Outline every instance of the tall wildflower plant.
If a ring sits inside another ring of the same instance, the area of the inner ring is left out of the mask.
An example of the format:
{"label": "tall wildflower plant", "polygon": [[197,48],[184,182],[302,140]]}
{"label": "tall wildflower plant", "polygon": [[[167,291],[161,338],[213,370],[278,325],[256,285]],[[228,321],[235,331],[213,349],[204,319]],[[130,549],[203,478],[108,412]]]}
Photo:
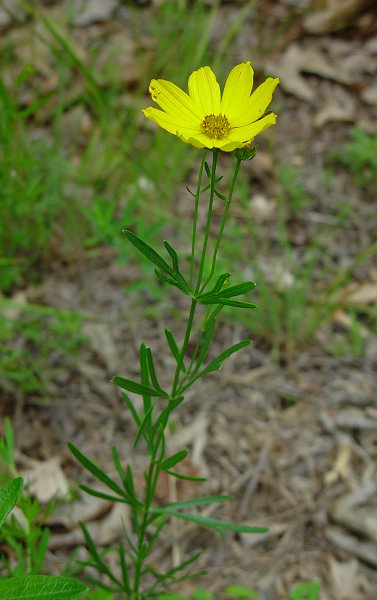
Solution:
{"label": "tall wildflower plant", "polygon": [[[122,389],[122,396],[136,427],[134,448],[142,441],[147,450],[148,460],[144,475],[145,485],[142,490],[137,489],[131,464],[124,467],[117,448],[113,447],[113,462],[119,477],[114,480],[70,443],[70,449],[79,462],[107,488],[107,492],[81,486],[87,493],[109,500],[129,504],[133,531],[124,531],[124,541],[118,547],[119,566],[116,573],[109,565],[104,555],[98,551],[87,529],[82,526],[90,556],[89,564],[102,574],[101,578],[90,576],[91,580],[123,598],[138,600],[154,597],[191,575],[198,552],[187,558],[181,563],[161,573],[149,559],[164,528],[173,517],[212,529],[224,536],[225,531],[259,533],[267,529],[243,524],[236,524],[205,516],[199,512],[202,506],[227,500],[229,496],[208,496],[161,505],[156,502],[156,490],[161,473],[174,478],[199,482],[204,480],[181,473],[179,465],[187,456],[186,448],[168,456],[166,445],[166,432],[173,413],[184,401],[185,394],[201,377],[218,370],[229,356],[251,344],[248,338],[227,348],[215,358],[208,358],[217,320],[225,305],[245,310],[254,309],[255,305],[240,297],[252,291],[256,283],[248,282],[232,285],[230,273],[217,273],[216,261],[242,161],[252,159],[256,150],[252,143],[255,136],[276,122],[276,115],[267,111],[278,79],[269,78],[252,93],[253,71],[249,61],[235,66],[228,76],[222,95],[214,73],[207,65],[192,73],[188,82],[188,95],[172,82],[153,79],[150,85],[151,97],[160,108],[148,107],[143,111],[145,116],[170,133],[201,150],[201,160],[194,199],[191,254],[188,269],[182,269],[178,254],[170,243],[164,242],[166,254],[162,255],[129,230],[124,231],[127,240],[154,265],[156,277],[167,286],[173,286],[190,299],[190,305],[183,342],[178,341],[169,329],[165,329],[167,348],[175,363],[170,387],[162,387],[151,349],[143,343],[140,348],[140,380],[136,381],[116,375],[113,382]],[[219,152],[233,153],[234,171],[227,196],[217,188],[223,178],[217,174]],[[216,196],[224,202],[222,220],[216,231],[214,243],[210,241],[214,201]],[[199,204],[207,202],[207,216],[204,234],[198,231]],[[141,410],[129,394],[142,397]]]}

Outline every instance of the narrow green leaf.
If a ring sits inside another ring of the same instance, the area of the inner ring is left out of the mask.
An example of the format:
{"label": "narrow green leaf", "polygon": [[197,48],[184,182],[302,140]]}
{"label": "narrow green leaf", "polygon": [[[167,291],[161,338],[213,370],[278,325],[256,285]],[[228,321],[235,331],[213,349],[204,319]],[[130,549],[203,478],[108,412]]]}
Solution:
{"label": "narrow green leaf", "polygon": [[113,382],[121,388],[126,390],[130,392],[138,394],[142,396],[155,396],[160,397],[160,392],[142,384],[140,384],[131,380],[124,378],[120,376],[113,376]]}
{"label": "narrow green leaf", "polygon": [[222,289],[220,294],[222,298],[229,298],[250,292],[252,290],[256,287],[256,282],[245,282],[240,284],[239,284]]}
{"label": "narrow green leaf", "polygon": [[218,189],[214,189],[214,191],[215,195],[225,202],[229,201],[228,200],[228,198],[217,190]]}
{"label": "narrow green leaf", "polygon": [[199,300],[203,299],[203,298],[215,296],[220,292],[223,287],[224,283],[230,278],[231,274],[229,273],[222,273],[218,278],[215,285],[214,286],[211,290],[205,293],[199,294],[196,299]]}
{"label": "narrow green leaf", "polygon": [[122,575],[123,582],[126,588],[125,592],[129,594],[131,593],[131,589],[129,573],[124,546],[123,544],[120,544],[118,550]]}
{"label": "narrow green leaf", "polygon": [[80,522],[80,527],[84,535],[86,544],[91,557],[94,560],[98,570],[102,573],[108,576],[110,580],[119,585],[120,581],[114,576],[112,572],[103,560],[98,552],[94,542],[87,528],[84,523]]}
{"label": "narrow green leaf", "polygon": [[96,478],[113,491],[120,496],[124,498],[125,494],[118,484],[115,482],[103,471],[93,462],[82,454],[72,443],[68,443],[67,445],[69,449],[74,456],[82,465],[87,470],[95,476]]}
{"label": "narrow green leaf", "polygon": [[[180,354],[179,350],[172,333],[169,329],[165,328],[165,334],[168,344],[173,356],[178,364],[180,360]],[[186,369],[184,365],[182,365],[182,370],[186,373]]]}
{"label": "narrow green leaf", "polygon": [[69,577],[55,576],[32,575],[26,576],[0,579],[0,600],[74,600],[80,597],[80,596],[89,589],[80,581]]}
{"label": "narrow green leaf", "polygon": [[204,165],[206,173],[208,178],[211,179],[212,175],[211,176],[211,171],[209,165],[207,161],[205,161],[205,165]]}
{"label": "narrow green leaf", "polygon": [[181,450],[164,461],[160,464],[160,468],[165,471],[166,471],[173,467],[177,464],[181,462],[187,457],[188,453],[186,450]]}
{"label": "narrow green leaf", "polygon": [[233,345],[227,349],[210,362],[197,376],[196,374],[195,380],[202,376],[211,372],[216,371],[220,369],[223,361],[234,353],[247,346],[251,344],[251,340],[247,339],[239,342]]}
{"label": "narrow green leaf", "polygon": [[126,473],[121,464],[120,457],[117,449],[115,445],[113,445],[112,448],[112,454],[114,465],[116,469],[124,487],[126,491],[128,491],[126,485],[127,487],[127,478]]}
{"label": "narrow green leaf", "polygon": [[189,186],[185,186],[187,191],[195,198],[197,196],[187,187]]}
{"label": "narrow green leaf", "polygon": [[213,296],[199,299],[199,302],[206,305],[213,304],[218,304],[235,307],[242,308],[250,308],[252,309],[257,307],[257,305],[252,303],[232,300],[220,297],[221,296]]}
{"label": "narrow green leaf", "polygon": [[189,476],[174,472],[170,470],[165,471],[165,472],[172,476],[177,478],[177,479],[190,481],[197,482],[202,482],[207,481],[207,478],[195,477]]}
{"label": "narrow green leaf", "polygon": [[156,436],[160,429],[164,430],[166,426],[169,416],[173,410],[179,406],[184,400],[184,396],[180,396],[173,401],[171,400],[166,407],[161,413],[157,419],[154,425],[153,430],[153,435]]}
{"label": "narrow green leaf", "polygon": [[109,494],[104,493],[89,487],[81,483],[79,486],[81,490],[88,494],[88,495],[113,502],[129,504],[132,504],[132,501],[123,493],[122,497],[117,496],[113,496]]}
{"label": "narrow green leaf", "polygon": [[14,507],[17,501],[18,497],[23,485],[23,480],[20,476],[8,483],[0,489],[0,528]]}
{"label": "narrow green leaf", "polygon": [[130,231],[126,229],[122,231],[127,238],[134,246],[138,250],[152,262],[160,269],[165,272],[172,276],[173,272],[171,268],[168,264],[158,253],[142,240]]}
{"label": "narrow green leaf", "polygon": [[151,405],[150,409],[145,413],[141,421],[137,432],[134,441],[134,448],[136,447],[140,438],[142,434],[146,423],[153,410],[153,405]]}
{"label": "narrow green leaf", "polygon": [[191,514],[169,510],[169,508],[162,507],[164,508],[151,508],[151,511],[169,515],[180,519],[190,521],[199,525],[210,528],[213,528],[217,530],[224,530],[239,533],[264,533],[268,532],[268,528],[262,527],[252,527],[252,526],[229,522],[218,519],[208,517],[201,515]]}
{"label": "narrow green leaf", "polygon": [[174,510],[188,507],[192,507],[206,505],[214,503],[220,503],[231,500],[233,496],[225,495],[216,495],[218,496],[213,496],[199,497],[195,498],[185,501],[170,503],[163,507],[170,510]]}
{"label": "narrow green leaf", "polygon": [[182,287],[181,283],[180,283],[174,278],[170,278],[164,275],[157,270],[155,268],[154,272],[157,278],[161,281],[165,283],[167,283],[179,289],[183,292],[186,293],[186,292]]}
{"label": "narrow green leaf", "polygon": [[126,393],[122,393],[121,396],[122,400],[127,404],[127,406],[131,413],[135,423],[138,427],[140,424],[140,419],[133,403],[129,397]]}
{"label": "narrow green leaf", "polygon": [[[204,193],[205,192],[209,189],[210,189],[211,185],[210,183],[200,190],[200,194]],[[215,186],[216,185],[222,180],[224,176],[220,176],[216,178],[214,184],[215,182]],[[191,194],[195,197],[196,197],[195,194]],[[186,189],[188,189],[187,187]]]}
{"label": "narrow green leaf", "polygon": [[160,397],[170,398],[169,397],[169,395],[163,390],[159,384],[156,373],[151,349],[148,346],[146,349],[146,353],[148,368],[151,380],[152,383],[155,389],[160,392]]}

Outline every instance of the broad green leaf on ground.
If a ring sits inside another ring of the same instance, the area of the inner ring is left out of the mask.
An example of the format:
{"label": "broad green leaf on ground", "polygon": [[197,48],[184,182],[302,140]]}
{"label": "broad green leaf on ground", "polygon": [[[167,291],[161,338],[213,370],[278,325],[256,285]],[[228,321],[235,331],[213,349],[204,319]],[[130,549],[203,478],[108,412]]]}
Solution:
{"label": "broad green leaf on ground", "polygon": [[88,588],[80,581],[67,577],[34,575],[36,576],[18,577],[0,580],[0,600],[74,600],[80,597]]}
{"label": "broad green leaf on ground", "polygon": [[232,596],[238,600],[261,600],[260,595],[255,591],[245,587],[237,585],[231,585],[225,589],[225,594]]}
{"label": "broad green leaf on ground", "polygon": [[320,592],[320,584],[317,582],[303,582],[296,587],[290,591],[290,600],[318,600]]}
{"label": "broad green leaf on ground", "polygon": [[21,490],[24,481],[20,477],[13,480],[1,488],[0,493],[0,528],[7,517],[12,510],[17,501],[18,496]]}

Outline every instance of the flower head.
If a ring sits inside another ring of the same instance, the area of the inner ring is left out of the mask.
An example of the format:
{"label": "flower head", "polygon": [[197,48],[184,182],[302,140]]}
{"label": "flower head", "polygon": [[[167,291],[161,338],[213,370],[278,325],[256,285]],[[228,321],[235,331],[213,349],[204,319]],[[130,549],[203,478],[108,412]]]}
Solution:
{"label": "flower head", "polygon": [[271,101],[273,92],[280,80],[270,77],[251,94],[253,83],[253,70],[249,61],[235,66],[228,76],[222,95],[216,77],[210,67],[206,66],[194,71],[189,77],[187,94],[173,83],[165,80],[152,80],[149,89],[152,98],[162,110],[150,106],[143,111],[145,116],[167,131],[178,136],[181,140],[198,148],[218,148],[227,152],[249,145],[255,136],[276,122],[276,115],[272,113],[266,114],[266,110]]}

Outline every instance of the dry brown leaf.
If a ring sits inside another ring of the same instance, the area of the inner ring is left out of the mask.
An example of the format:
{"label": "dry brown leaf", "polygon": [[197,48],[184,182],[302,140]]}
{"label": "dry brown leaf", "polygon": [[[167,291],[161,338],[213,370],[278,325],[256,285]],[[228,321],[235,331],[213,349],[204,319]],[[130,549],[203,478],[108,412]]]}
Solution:
{"label": "dry brown leaf", "polygon": [[294,95],[300,99],[310,102],[314,102],[316,96],[315,92],[308,84],[302,73],[314,74],[326,79],[333,80],[339,83],[350,84],[352,80],[351,76],[347,72],[332,65],[324,52],[318,49],[297,44],[292,44],[287,49],[278,62],[269,66],[280,78],[282,89]]}
{"label": "dry brown leaf", "polygon": [[86,27],[95,23],[101,23],[109,21],[112,17],[118,4],[116,0],[90,0],[85,3],[83,10],[73,20],[73,25],[77,27]]}
{"label": "dry brown leaf", "polygon": [[352,452],[351,448],[349,444],[340,443],[338,449],[336,458],[331,470],[326,473],[324,477],[324,481],[326,485],[330,485],[339,480],[347,481],[348,479],[353,478],[353,475],[351,462],[352,456]]}
{"label": "dry brown leaf", "polygon": [[360,566],[358,561],[354,559],[346,562],[341,563],[333,558],[330,558],[329,563],[330,569],[331,583],[334,595],[334,600],[358,600],[362,600],[359,594],[360,590],[359,581],[360,583],[360,571],[359,573]]}
{"label": "dry brown leaf", "polygon": [[29,487],[31,494],[37,498],[42,503],[46,503],[55,497],[59,498],[63,498],[67,496],[69,491],[69,485],[66,476],[60,465],[60,461],[59,457],[53,457],[43,462],[35,461],[33,467],[21,473],[26,483]]}
{"label": "dry brown leaf", "polygon": [[371,6],[375,5],[375,0],[331,0],[325,9],[309,14],[304,18],[303,23],[304,29],[311,34],[318,34],[329,33],[347,25],[353,25],[355,17]]}
{"label": "dry brown leaf", "polygon": [[373,304],[377,303],[377,282],[367,282],[360,284],[352,284],[342,290],[342,296],[341,301],[343,306],[364,306],[369,304]]}

